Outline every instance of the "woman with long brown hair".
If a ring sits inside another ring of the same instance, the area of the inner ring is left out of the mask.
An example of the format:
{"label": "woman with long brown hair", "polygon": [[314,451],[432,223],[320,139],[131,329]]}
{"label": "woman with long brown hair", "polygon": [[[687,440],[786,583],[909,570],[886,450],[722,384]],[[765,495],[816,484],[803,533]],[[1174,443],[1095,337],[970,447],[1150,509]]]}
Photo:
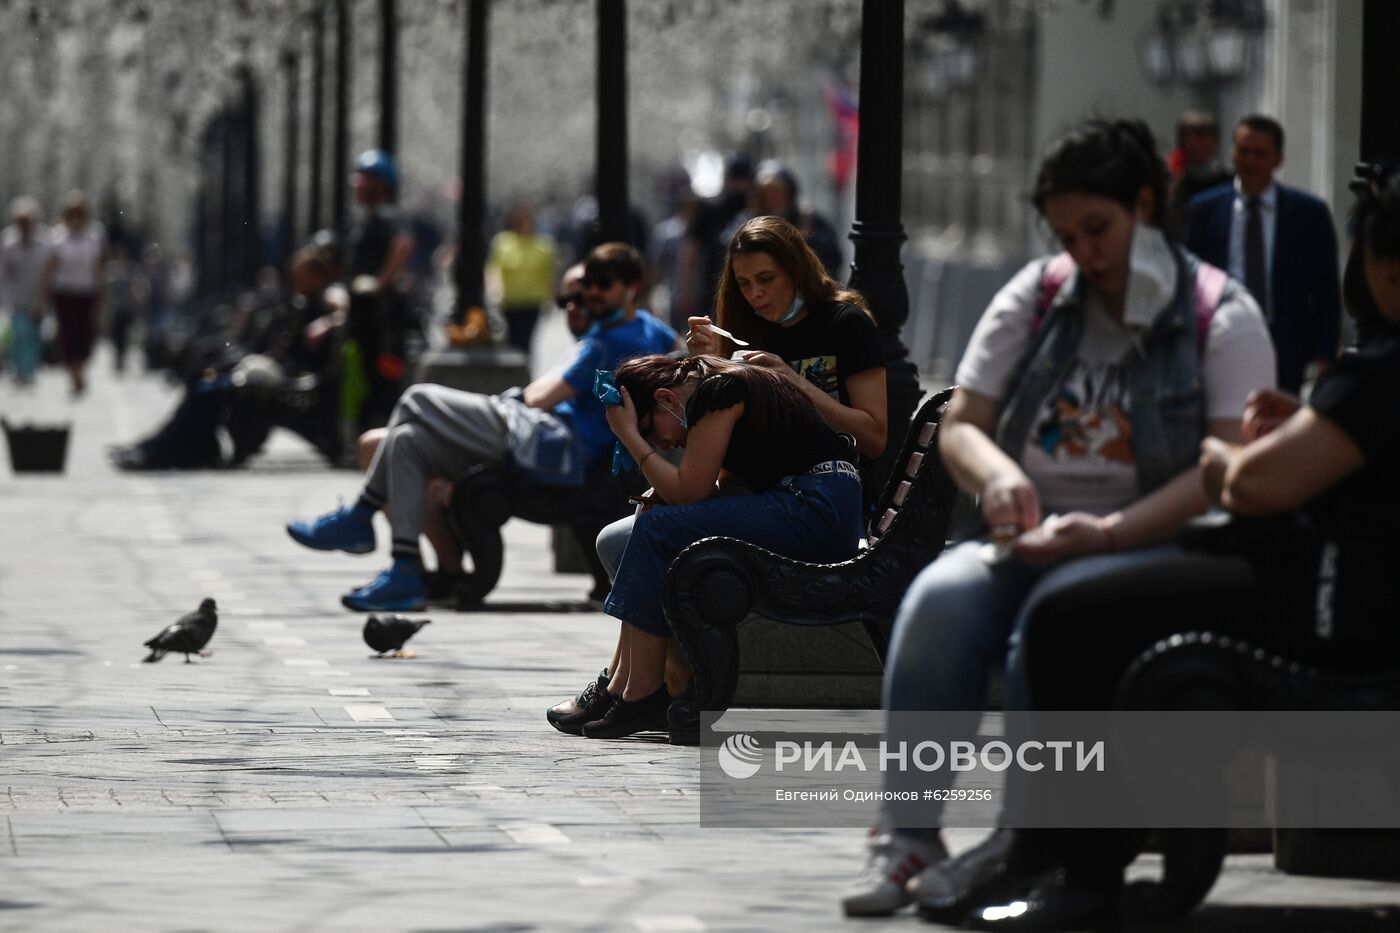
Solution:
{"label": "woman with long brown hair", "polygon": [[[830,563],[855,555],[861,531],[861,488],[846,441],[831,429],[794,385],[766,368],[704,356],[678,360],[665,355],[628,360],[615,373],[622,403],[608,409],[608,422],[663,504],[638,512],[604,610],[624,623],[605,712],[577,726],[589,738],[613,738],[665,727],[669,701],[685,688],[688,676],[675,648],[660,602],[665,571],[680,551],[701,538],[720,535],[738,538],[799,560]],[[723,471],[754,491],[750,496],[718,496],[716,485]],[[677,465],[656,453],[677,447],[685,449]]]}

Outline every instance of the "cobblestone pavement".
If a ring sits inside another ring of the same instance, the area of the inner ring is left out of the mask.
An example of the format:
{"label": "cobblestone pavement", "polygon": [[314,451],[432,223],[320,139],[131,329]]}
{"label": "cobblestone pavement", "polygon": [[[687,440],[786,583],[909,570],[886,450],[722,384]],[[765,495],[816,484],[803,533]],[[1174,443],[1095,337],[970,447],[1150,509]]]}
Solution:
{"label": "cobblestone pavement", "polygon": [[[279,434],[251,469],[224,472],[122,475],[105,466],[102,447],[146,433],[174,405],[179,392],[152,375],[114,379],[99,362],[89,396],[73,404],[54,371],[31,394],[0,387],[0,407],[9,418],[74,419],[67,475],[0,479],[0,930],[600,930],[662,931],[916,928],[909,916],[882,925],[847,923],[837,916],[836,894],[860,863],[861,832],[699,829],[695,751],[644,740],[593,742],[557,734],[542,721],[544,707],[575,690],[606,658],[616,626],[586,606],[587,577],[553,575],[544,529],[513,523],[507,528],[507,572],[485,612],[433,613],[412,660],[373,660],[358,636],[362,618],[339,609],[337,594],[370,578],[385,558],[313,553],[293,545],[280,528],[289,517],[316,514],[357,489],[353,473],[327,471],[296,437]],[[1196,930],[1393,929],[1395,888],[1385,884],[1291,879],[1271,871],[1266,855],[1233,858]],[[141,642],[208,594],[219,600],[220,622],[209,659],[141,664]],[[976,833],[952,833],[955,847],[975,841]]]}

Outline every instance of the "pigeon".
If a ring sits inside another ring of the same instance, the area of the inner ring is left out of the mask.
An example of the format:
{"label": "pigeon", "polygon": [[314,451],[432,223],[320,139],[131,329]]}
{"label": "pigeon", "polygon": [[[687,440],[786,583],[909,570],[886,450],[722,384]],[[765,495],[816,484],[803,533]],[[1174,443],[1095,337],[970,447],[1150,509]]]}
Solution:
{"label": "pigeon", "polygon": [[370,615],[363,628],[363,636],[366,643],[381,656],[390,651],[399,653],[406,642],[424,626],[431,623],[429,619],[412,620],[396,614],[382,617]]}
{"label": "pigeon", "polygon": [[185,654],[186,663],[191,663],[189,655],[194,652],[207,657],[208,653],[201,650],[211,639],[217,625],[217,617],[215,599],[205,598],[196,611],[188,613],[143,644],[152,651],[143,661],[147,663],[159,662],[168,652],[177,652]]}

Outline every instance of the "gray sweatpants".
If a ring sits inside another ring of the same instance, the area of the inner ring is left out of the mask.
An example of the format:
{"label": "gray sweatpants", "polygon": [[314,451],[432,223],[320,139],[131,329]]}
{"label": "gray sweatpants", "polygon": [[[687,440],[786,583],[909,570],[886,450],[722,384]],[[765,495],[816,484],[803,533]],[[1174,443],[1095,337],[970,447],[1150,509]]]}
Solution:
{"label": "gray sweatpants", "polygon": [[508,453],[507,428],[493,397],[430,384],[417,384],[405,391],[390,414],[387,434],[371,462],[363,492],[364,499],[377,508],[391,502],[390,521],[394,557],[416,555],[426,500],[426,485],[429,477],[452,477],[477,464],[495,465],[504,461]]}

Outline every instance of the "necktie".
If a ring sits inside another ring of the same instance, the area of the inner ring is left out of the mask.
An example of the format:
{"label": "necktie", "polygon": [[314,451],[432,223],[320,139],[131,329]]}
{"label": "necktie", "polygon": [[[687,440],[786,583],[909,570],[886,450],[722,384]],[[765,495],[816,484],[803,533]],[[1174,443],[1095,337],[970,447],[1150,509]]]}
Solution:
{"label": "necktie", "polygon": [[1260,198],[1252,195],[1247,201],[1247,211],[1244,242],[1244,260],[1245,284],[1267,316],[1269,311],[1263,229]]}

